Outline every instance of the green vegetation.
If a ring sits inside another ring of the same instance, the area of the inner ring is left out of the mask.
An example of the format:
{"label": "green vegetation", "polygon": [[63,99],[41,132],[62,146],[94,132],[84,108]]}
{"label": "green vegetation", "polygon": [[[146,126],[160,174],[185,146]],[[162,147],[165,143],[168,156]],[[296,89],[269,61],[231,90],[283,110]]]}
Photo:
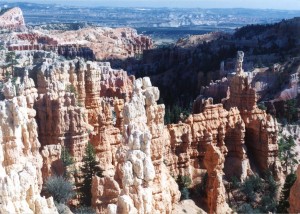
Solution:
{"label": "green vegetation", "polygon": [[189,199],[190,197],[190,193],[189,189],[188,189],[191,184],[191,180],[190,177],[186,176],[179,175],[176,180],[177,183],[179,187],[179,189],[181,193],[181,200]]}
{"label": "green vegetation", "polygon": [[89,207],[82,206],[73,210],[71,211],[75,214],[96,214],[95,210],[93,208]]}
{"label": "green vegetation", "polygon": [[297,104],[297,100],[295,99],[290,99],[292,100],[288,100],[286,101],[285,116],[286,120],[287,118],[288,123],[290,123],[294,122],[298,120],[298,115]]}
{"label": "green vegetation", "polygon": [[11,74],[13,77],[14,73],[14,66],[17,65],[16,55],[14,51],[9,51],[11,52],[7,52],[6,55],[6,63],[8,63],[8,64],[11,68]]}
{"label": "green vegetation", "polygon": [[279,156],[281,163],[284,168],[286,173],[291,172],[292,172],[295,166],[299,163],[297,159],[298,153],[294,151],[296,144],[292,136],[286,137],[287,136],[282,136],[279,141],[278,143],[279,149]]}
{"label": "green vegetation", "polygon": [[68,202],[75,194],[74,189],[73,191],[73,186],[71,183],[61,176],[54,176],[56,175],[49,177],[45,184],[45,189],[53,198],[56,203],[60,204],[64,204]]}
{"label": "green vegetation", "polygon": [[82,177],[83,181],[79,188],[79,190],[81,205],[89,207],[91,206],[91,200],[92,196],[91,193],[92,177],[95,175],[102,177],[102,174],[103,170],[98,166],[99,164],[96,160],[95,151],[91,143],[89,142],[85,150],[85,154],[83,158],[83,165],[81,168]]}
{"label": "green vegetation", "polygon": [[70,154],[68,150],[63,145],[61,152],[61,159],[63,163],[64,169],[64,177],[68,178],[71,174],[71,173],[68,168],[68,166],[72,165],[74,163],[74,159],[73,158]]}
{"label": "green vegetation", "polygon": [[[277,208],[277,202],[276,200],[278,192],[278,185],[273,176],[270,172],[266,172],[261,179],[258,175],[252,175],[247,178],[243,183],[239,182],[237,178],[233,178],[230,186],[231,188],[230,190],[233,196],[235,201],[233,208],[235,210],[239,213],[259,213],[276,212]],[[243,194],[239,196],[234,196],[236,193]],[[239,205],[238,204],[236,198],[239,198]],[[228,203],[231,205],[233,204]]]}
{"label": "green vegetation", "polygon": [[191,112],[192,111],[188,108],[180,107],[179,105],[175,105],[171,107],[169,106],[166,108],[165,117],[164,116],[165,124],[167,124],[177,123],[181,120],[185,120]]}
{"label": "green vegetation", "polygon": [[66,89],[66,92],[74,93],[77,98],[77,93],[76,89],[74,85],[70,84],[71,85],[67,85],[65,91]]}
{"label": "green vegetation", "polygon": [[290,205],[288,199],[290,194],[290,190],[297,178],[296,174],[292,173],[288,174],[285,180],[285,182],[283,188],[281,192],[280,200],[278,205],[277,208],[277,212],[280,213],[288,213],[288,209]]}
{"label": "green vegetation", "polygon": [[259,109],[264,110],[265,110],[266,112],[267,108],[264,103],[260,103],[257,105]]}

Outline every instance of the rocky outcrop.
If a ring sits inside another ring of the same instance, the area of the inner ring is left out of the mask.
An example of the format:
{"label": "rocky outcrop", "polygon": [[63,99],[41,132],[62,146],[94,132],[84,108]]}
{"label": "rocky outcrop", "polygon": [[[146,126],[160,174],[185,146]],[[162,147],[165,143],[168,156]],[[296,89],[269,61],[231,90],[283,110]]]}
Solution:
{"label": "rocky outcrop", "polygon": [[278,132],[278,128],[276,124],[276,119],[262,110],[258,108],[256,91],[251,87],[247,76],[244,72],[242,67],[243,57],[244,56],[243,52],[238,52],[238,56],[236,66],[236,74],[229,80],[230,93],[229,98],[223,102],[227,110],[235,106],[239,109],[241,117],[245,123],[246,133],[245,141],[250,158],[251,164],[255,165],[260,173],[271,170],[276,178],[279,179],[281,172],[281,168],[278,156],[278,147],[277,142]]}
{"label": "rocky outcrop", "polygon": [[[54,69],[49,73],[49,66],[46,62],[38,73],[37,83],[39,95],[34,107],[37,109],[37,117],[39,132],[39,139],[42,145],[42,146],[51,145],[60,145],[66,147],[74,158],[76,162],[80,162],[83,156],[84,150],[89,138],[88,133],[94,129],[88,123],[88,114],[85,108],[78,106],[75,96],[76,91],[72,90],[68,79],[70,75],[61,67],[63,72]],[[50,164],[55,161],[60,157],[60,155],[53,159],[51,153],[56,154],[58,152],[51,151],[55,147],[46,147],[44,152],[42,153],[47,160],[44,163]],[[50,173],[48,171],[45,175]],[[45,180],[48,177],[44,177]]]}
{"label": "rocky outcrop", "polygon": [[[190,177],[192,181],[191,188],[203,181],[203,177],[207,172],[206,195],[205,201],[208,213],[227,213],[232,212],[227,203],[224,179],[230,179],[234,176],[243,181],[246,177],[254,172],[260,173],[270,169],[278,180],[281,175],[280,166],[277,156],[277,135],[278,131],[275,119],[257,107],[257,96],[242,68],[243,53],[239,53],[236,65],[236,74],[224,81],[213,83],[205,91],[205,96],[200,96],[194,104],[195,112],[177,124],[164,125],[165,105],[157,104],[160,94],[158,88],[152,86],[149,78],[136,79],[128,76],[125,71],[112,69],[109,63],[90,62],[79,59],[61,61],[56,57],[41,59],[34,57],[37,64],[33,66],[29,73],[33,76],[37,84],[37,88],[25,69],[24,85],[16,90],[12,87],[4,87],[3,92],[7,99],[14,99],[16,94],[26,96],[27,108],[37,110],[38,138],[42,145],[41,152],[43,159],[42,175],[44,180],[54,173],[62,174],[63,168],[60,155],[63,147],[67,148],[74,158],[76,168],[80,169],[85,147],[89,140],[94,147],[99,165],[104,171],[102,178],[94,176],[92,180],[92,206],[100,213],[172,213],[180,197],[180,193],[174,178],[180,175]],[[214,104],[210,94],[217,96],[219,91],[224,91],[219,100],[223,103]],[[80,183],[79,175],[74,175],[75,184]]]}
{"label": "rocky outcrop", "polygon": [[28,31],[21,33],[0,35],[0,37],[6,45],[8,49],[12,51],[35,50],[42,50],[55,52],[68,58],[83,57],[88,60],[92,60],[97,59],[101,60],[108,59],[124,59],[130,57],[134,57],[153,47],[152,39],[143,35],[139,35],[135,29],[129,28],[118,28],[114,29],[110,28],[92,27],[87,27],[81,29],[69,31],[62,31],[52,30],[54,31],[42,30]]}
{"label": "rocky outcrop", "polygon": [[299,202],[300,194],[300,166],[298,166],[297,175],[297,179],[290,190],[289,203],[290,204],[289,213],[299,213],[300,211],[300,200]]}
{"label": "rocky outcrop", "polygon": [[152,87],[149,78],[135,80],[133,95],[129,102],[125,104],[123,112],[124,120],[124,128],[123,135],[125,142],[119,149],[117,153],[117,157],[118,163],[115,176],[120,179],[121,194],[118,196],[116,204],[110,204],[108,207],[108,213],[171,213],[174,203],[178,201],[180,196],[176,182],[170,175],[167,168],[163,163],[163,152],[164,148],[163,131],[163,124],[164,106],[155,104],[159,97],[159,92],[156,87]]}
{"label": "rocky outcrop", "polygon": [[[39,138],[44,148],[42,153],[44,157],[44,164],[43,171],[45,178],[50,174],[49,169],[61,168],[61,164],[59,161],[60,156],[57,145],[61,145],[67,148],[79,166],[83,156],[84,151],[88,141],[94,145],[100,165],[104,170],[104,174],[111,175],[113,169],[117,163],[115,156],[122,139],[121,132],[123,124],[122,108],[124,101],[120,100],[113,100],[117,97],[128,99],[132,90],[132,84],[133,78],[127,76],[126,72],[111,69],[109,63],[84,62],[83,60],[74,60],[61,62],[56,59],[48,59],[43,64],[36,66],[33,70],[37,77],[37,85],[39,96],[35,104],[37,111],[37,119],[39,126]],[[115,109],[115,118],[112,110],[115,102],[116,102]],[[113,119],[115,119],[116,127],[114,128]]]}
{"label": "rocky outcrop", "polygon": [[[51,198],[46,199],[40,196],[42,185],[42,175],[41,170],[43,162],[39,152],[40,144],[37,132],[37,125],[35,120],[36,112],[33,108],[33,102],[36,96],[36,91],[32,80],[25,76],[22,84],[19,79],[13,84],[10,79],[4,84],[3,91],[6,100],[0,101],[0,121],[1,125],[0,134],[0,181],[1,185],[0,192],[0,213],[58,213]],[[15,83],[18,86],[16,91]]]}
{"label": "rocky outcrop", "polygon": [[16,7],[12,8],[6,9],[2,9],[0,12],[0,29],[19,30],[24,30],[25,28],[25,23],[22,11],[20,8]]}
{"label": "rocky outcrop", "polygon": [[194,185],[198,184],[202,179],[203,173],[207,172],[208,177],[207,190],[207,199],[208,211],[211,213],[222,213],[231,212],[226,202],[226,194],[222,179],[224,174],[224,178],[229,179],[234,176],[242,180],[254,172],[261,173],[267,170],[271,170],[277,179],[281,180],[281,167],[278,157],[278,151],[277,138],[278,130],[275,119],[264,111],[260,110],[256,105],[257,99],[256,91],[249,85],[248,78],[244,73],[242,67],[243,57],[243,53],[239,53],[236,65],[236,74],[228,79],[229,90],[227,94],[227,98],[222,99],[223,104],[213,104],[213,98],[204,99],[209,94],[216,95],[213,89],[220,90],[214,84],[205,91],[207,95],[203,96],[199,96],[194,104],[194,111],[198,113],[191,115],[182,123],[168,125],[168,129],[170,138],[170,143],[166,155],[165,153],[166,164],[174,176],[181,175],[189,176],[192,180]]}
{"label": "rocky outcrop", "polygon": [[209,213],[232,213],[232,210],[226,202],[226,193],[224,185],[222,181],[222,177],[224,164],[225,161],[224,154],[226,154],[227,150],[225,146],[217,147],[211,144],[207,144],[206,153],[204,159],[204,164],[207,170],[208,175],[207,190],[207,204],[209,209]]}

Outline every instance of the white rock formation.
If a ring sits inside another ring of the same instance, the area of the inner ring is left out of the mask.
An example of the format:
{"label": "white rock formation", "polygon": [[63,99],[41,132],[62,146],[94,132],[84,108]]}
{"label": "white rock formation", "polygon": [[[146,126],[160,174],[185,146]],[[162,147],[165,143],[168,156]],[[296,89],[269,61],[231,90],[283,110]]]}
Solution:
{"label": "white rock formation", "polygon": [[6,99],[0,102],[0,183],[0,213],[4,214],[7,213],[24,213],[28,214],[35,213],[57,213],[53,200],[50,198],[46,199],[40,196],[42,185],[41,166],[42,168],[42,158],[39,152],[40,144],[37,137],[37,125],[34,118],[36,113],[31,104],[29,97],[34,98],[35,89],[32,90],[25,85],[19,85],[19,88],[26,88],[27,97],[23,95],[15,96],[15,85],[9,80],[4,86],[4,94]]}

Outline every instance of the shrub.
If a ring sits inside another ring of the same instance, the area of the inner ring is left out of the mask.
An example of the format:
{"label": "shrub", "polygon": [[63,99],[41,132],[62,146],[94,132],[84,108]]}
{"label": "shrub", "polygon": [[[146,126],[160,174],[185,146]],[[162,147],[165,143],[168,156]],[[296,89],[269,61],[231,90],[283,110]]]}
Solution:
{"label": "shrub", "polygon": [[64,204],[60,203],[55,203],[55,205],[59,214],[69,214],[70,212],[70,211],[69,207]]}
{"label": "shrub", "polygon": [[275,198],[273,198],[269,195],[264,195],[261,200],[261,205],[259,206],[259,210],[263,213],[265,213],[272,212],[272,213],[276,211],[276,204],[277,206]]}
{"label": "shrub", "polygon": [[190,198],[190,193],[188,188],[185,187],[180,190],[181,194],[181,200],[185,200]]}
{"label": "shrub", "polygon": [[75,194],[73,188],[73,186],[69,181],[65,180],[62,176],[53,176],[49,177],[45,184],[45,189],[53,198],[57,203],[65,203],[69,201]]}
{"label": "shrub", "polygon": [[278,205],[277,208],[277,212],[280,213],[288,213],[288,209],[290,205],[288,199],[290,194],[290,190],[297,178],[296,174],[292,173],[291,173],[286,177],[285,182],[283,188],[281,192],[280,200]]}
{"label": "shrub", "polygon": [[177,183],[179,187],[179,189],[181,193],[181,200],[189,199],[189,195],[190,193],[188,187],[191,185],[191,181],[190,177],[186,176],[179,175],[177,179],[176,180]]}
{"label": "shrub", "polygon": [[77,208],[74,210],[73,211],[74,214],[96,214],[95,210],[91,207],[82,206],[78,208]]}
{"label": "shrub", "polygon": [[256,192],[260,191],[263,185],[261,180],[257,175],[253,175],[251,176],[245,180],[241,187],[242,192],[245,194],[248,202],[251,202],[255,201],[256,197]]}
{"label": "shrub", "polygon": [[240,180],[236,177],[234,176],[232,177],[231,178],[232,188],[235,189],[239,188],[241,184],[239,181]]}
{"label": "shrub", "polygon": [[257,210],[253,209],[251,205],[246,203],[242,205],[238,208],[238,213],[258,213]]}

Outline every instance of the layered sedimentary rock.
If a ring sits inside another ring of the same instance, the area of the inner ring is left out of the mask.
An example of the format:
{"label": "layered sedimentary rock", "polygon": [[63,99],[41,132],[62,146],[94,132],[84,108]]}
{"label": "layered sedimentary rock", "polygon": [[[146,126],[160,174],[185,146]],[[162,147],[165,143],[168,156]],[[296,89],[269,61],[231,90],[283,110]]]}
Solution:
{"label": "layered sedimentary rock", "polygon": [[164,149],[163,126],[164,106],[155,104],[159,97],[159,92],[156,87],[152,87],[149,78],[135,80],[133,95],[129,102],[125,104],[123,112],[124,120],[124,128],[123,132],[124,142],[117,152],[117,157],[118,163],[115,177],[120,179],[120,183],[121,191],[116,204],[110,204],[108,207],[108,213],[171,213],[174,203],[178,201],[180,194],[176,182],[170,175],[167,168],[163,163],[163,158],[162,154]]}
{"label": "layered sedimentary rock", "polygon": [[34,107],[37,109],[37,117],[39,132],[39,139],[43,147],[44,147],[42,152],[44,160],[44,168],[43,166],[44,180],[51,174],[48,165],[51,166],[52,173],[61,168],[59,161],[60,157],[61,148],[50,146],[47,145],[60,145],[66,147],[66,148],[74,158],[75,162],[80,162],[83,156],[85,147],[89,139],[88,132],[90,132],[94,129],[88,123],[88,113],[85,108],[78,106],[75,96],[77,90],[69,89],[71,86],[69,80],[70,76],[71,76],[63,65],[57,70],[47,63],[44,63],[37,74],[37,82],[39,95]]}
{"label": "layered sedimentary rock", "polygon": [[277,146],[278,129],[275,119],[264,111],[258,108],[256,91],[250,85],[249,81],[242,68],[242,64],[244,55],[243,52],[238,52],[238,56],[236,64],[236,73],[230,80],[229,86],[230,88],[230,94],[227,100],[223,101],[227,110],[233,107],[237,107],[239,110],[242,118],[245,123],[246,132],[246,136],[245,140],[251,162],[253,164],[258,168],[258,172],[264,172],[268,170],[272,171],[277,179],[280,177],[281,169],[278,157],[278,144]]}
{"label": "layered sedimentary rock", "polygon": [[170,135],[171,152],[166,157],[168,166],[174,175],[181,174],[192,178],[193,186],[201,181],[203,175],[203,171],[206,171],[208,175],[207,192],[207,199],[208,211],[211,213],[223,213],[230,212],[230,209],[226,202],[225,189],[222,180],[223,173],[229,178],[235,176],[243,180],[251,173],[249,162],[246,153],[246,149],[244,144],[245,126],[237,108],[233,108],[228,111],[223,108],[222,104],[212,104],[212,100],[210,99],[204,102],[202,113],[190,115],[184,123],[167,125]]}
{"label": "layered sedimentary rock", "polygon": [[[171,213],[181,196],[174,178],[180,175],[192,177],[192,187],[200,183],[207,172],[206,194],[207,211],[211,213],[227,213],[231,211],[226,202],[226,194],[223,179],[230,179],[234,176],[242,180],[257,170],[261,173],[269,168],[279,179],[280,175],[280,165],[277,159],[277,127],[274,118],[257,108],[257,99],[255,90],[249,85],[248,79],[242,69],[242,53],[240,53],[236,67],[236,74],[224,82],[224,89],[213,84],[208,88],[205,96],[198,98],[194,105],[197,110],[185,120],[177,124],[164,125],[165,106],[156,104],[159,98],[159,89],[152,86],[149,78],[137,79],[128,76],[125,71],[111,69],[109,63],[89,62],[80,59],[61,61],[56,57],[42,59],[34,58],[38,63],[30,71],[37,84],[37,90],[25,70],[24,87],[19,88],[18,93],[24,94],[31,110],[34,106],[37,111],[38,136],[42,146],[43,166],[42,171],[44,180],[54,173],[62,173],[61,151],[64,145],[75,159],[75,166],[79,169],[87,142],[90,141],[95,148],[97,161],[103,170],[103,177],[94,176],[92,182],[92,206],[100,213]],[[221,99],[223,103],[213,104],[213,100],[207,96],[219,94],[215,91],[225,91]],[[8,99],[13,99],[9,87],[5,87],[4,91]],[[230,89],[225,92],[227,83]],[[75,178],[76,185],[81,181]],[[226,93],[227,98],[223,99]]]}
{"label": "layered sedimentary rock", "polygon": [[1,12],[0,10],[0,29],[18,30],[25,29],[25,23],[22,11],[20,8],[16,7],[15,8],[5,9],[4,8]]}
{"label": "layered sedimentary rock", "polygon": [[209,213],[231,213],[232,211],[228,204],[226,203],[225,188],[222,181],[222,177],[224,164],[225,161],[224,154],[226,154],[227,150],[225,146],[217,147],[212,144],[207,144],[206,152],[204,160],[204,164],[207,169],[208,176],[207,189],[207,205],[209,209]]}
{"label": "layered sedimentary rock", "polygon": [[298,166],[297,175],[297,179],[290,190],[289,203],[290,204],[289,213],[299,213],[300,211],[300,178],[300,165]]}
{"label": "layered sedimentary rock", "polygon": [[[236,74],[229,79],[229,90],[226,98],[221,99],[224,104],[213,104],[212,98],[205,99],[206,95],[198,98],[194,104],[194,110],[197,114],[190,115],[183,123],[168,125],[168,129],[170,138],[170,144],[165,155],[166,159],[166,163],[172,174],[177,175],[185,175],[191,177],[194,185],[200,182],[205,171],[208,173],[207,198],[208,211],[211,213],[220,213],[229,212],[228,206],[225,199],[226,198],[224,186],[222,180],[222,175],[225,174],[225,179],[230,179],[235,176],[242,180],[254,172],[262,173],[267,170],[271,170],[276,178],[281,180],[281,168],[277,155],[278,151],[277,136],[278,131],[275,119],[258,108],[256,104],[257,100],[257,96],[255,90],[249,85],[248,78],[244,73],[242,69],[243,53],[239,53],[236,68]],[[212,95],[216,94],[213,89]],[[207,93],[210,94],[209,87]],[[216,90],[220,90],[217,86]]]}
{"label": "layered sedimentary rock", "polygon": [[[228,111],[223,108],[222,104],[212,104],[212,99],[204,101],[202,113],[190,115],[188,119],[184,123],[168,125],[171,138],[170,139],[171,150],[175,160],[170,167],[176,170],[174,174],[182,174],[190,176],[196,181],[199,180],[201,169],[205,169],[203,161],[206,153],[206,146],[211,143],[221,147],[226,145],[227,149],[222,149],[230,167],[225,167],[225,171],[229,177],[234,175],[243,179],[248,175],[247,170],[249,166],[247,162],[247,157],[244,143],[245,129],[246,128],[237,108],[233,108]],[[170,156],[167,160],[173,160]],[[170,165],[172,162],[168,161]]]}
{"label": "layered sedimentary rock", "polygon": [[[143,35],[139,35],[135,29],[129,28],[118,28],[114,29],[110,28],[92,27],[87,27],[78,30],[66,31],[62,31],[52,30],[54,31],[44,30],[27,31],[22,33],[6,34],[0,35],[1,40],[5,43],[7,48],[11,51],[38,50],[50,51],[55,52],[68,58],[83,57],[88,60],[99,59],[124,59],[128,57],[133,57],[141,53],[145,50],[151,49],[153,45],[151,38]],[[13,26],[25,26],[24,21],[19,23],[13,23]],[[4,28],[6,22],[10,26],[10,22],[7,21],[2,24]],[[9,11],[14,11],[17,9],[12,9]],[[18,9],[20,13],[22,13],[20,9]]]}
{"label": "layered sedimentary rock", "polygon": [[[44,160],[43,171],[43,178],[45,179],[54,173],[59,174],[63,174],[63,168],[61,160],[61,151],[64,146],[74,158],[76,168],[79,170],[86,146],[89,140],[94,147],[96,152],[96,156],[105,175],[112,176],[117,163],[116,156],[117,150],[122,141],[122,132],[124,123],[123,114],[124,100],[129,99],[132,93],[133,78],[127,76],[127,72],[111,69],[109,63],[84,62],[83,60],[78,59],[67,61],[60,61],[54,57],[46,59],[43,63],[36,66],[32,69],[31,74],[37,79],[38,98],[34,105],[37,110],[37,117],[39,132],[39,139],[43,147],[42,154]],[[75,174],[75,182],[79,181]],[[121,96],[124,99],[116,99]]]}
{"label": "layered sedimentary rock", "polygon": [[[37,74],[37,81],[39,97],[35,105],[38,113],[37,118],[39,125],[39,138],[43,145],[55,145],[60,144],[68,147],[73,155],[77,158],[83,157],[84,147],[89,139],[88,133],[93,132],[92,143],[96,146],[104,143],[103,136],[99,136],[101,131],[101,127],[105,125],[105,133],[101,134],[116,135],[117,130],[109,130],[108,125],[105,120],[110,122],[111,118],[104,118],[109,117],[110,107],[106,106],[105,102],[100,100],[100,90],[103,96],[112,97],[120,97],[131,93],[132,82],[125,72],[111,69],[109,63],[103,63],[85,62],[81,60],[76,60],[61,62],[54,59],[50,59],[34,69]],[[115,93],[106,92],[110,88]]]}
{"label": "layered sedimentary rock", "polygon": [[23,84],[19,79],[13,84],[10,79],[3,85],[3,92],[5,99],[0,102],[0,121],[1,125],[0,134],[0,182],[1,186],[0,191],[0,213],[58,213],[51,198],[46,199],[40,196],[42,185],[42,175],[41,170],[43,162],[39,152],[40,144],[37,132],[37,125],[35,120],[36,112],[33,108],[33,102],[36,96],[36,90],[33,81],[25,75]]}

